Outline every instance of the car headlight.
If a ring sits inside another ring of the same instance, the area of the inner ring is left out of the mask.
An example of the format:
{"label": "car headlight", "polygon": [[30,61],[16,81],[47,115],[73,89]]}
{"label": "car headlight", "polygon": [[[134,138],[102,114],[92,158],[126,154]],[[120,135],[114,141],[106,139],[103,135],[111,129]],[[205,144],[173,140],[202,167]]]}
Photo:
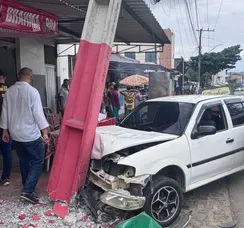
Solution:
{"label": "car headlight", "polygon": [[123,175],[128,178],[130,177],[134,177],[135,175],[135,168],[130,166],[129,166],[127,167],[126,167]]}
{"label": "car headlight", "polygon": [[103,203],[115,208],[122,210],[125,210],[130,211],[139,209],[143,207],[145,203],[145,197],[143,197],[131,196],[130,194],[125,191],[114,191],[110,190],[101,195],[100,199]]}

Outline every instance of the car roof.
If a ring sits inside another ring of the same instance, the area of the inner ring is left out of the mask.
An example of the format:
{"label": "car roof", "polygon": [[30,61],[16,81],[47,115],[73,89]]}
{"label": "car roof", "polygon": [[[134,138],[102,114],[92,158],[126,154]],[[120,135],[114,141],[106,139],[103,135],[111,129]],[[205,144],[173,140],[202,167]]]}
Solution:
{"label": "car roof", "polygon": [[149,100],[146,102],[178,102],[191,103],[195,104],[200,102],[208,100],[212,100],[220,98],[222,99],[225,98],[243,98],[243,96],[225,95],[179,95],[175,96],[170,96],[162,97],[154,99]]}

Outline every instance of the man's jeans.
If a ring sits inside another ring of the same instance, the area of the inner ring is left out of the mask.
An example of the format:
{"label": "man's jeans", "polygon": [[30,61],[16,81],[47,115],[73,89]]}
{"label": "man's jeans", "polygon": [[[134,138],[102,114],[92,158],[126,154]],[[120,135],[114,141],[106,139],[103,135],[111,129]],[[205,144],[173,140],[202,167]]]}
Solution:
{"label": "man's jeans", "polygon": [[12,145],[11,140],[9,143],[5,143],[2,139],[0,142],[0,149],[3,159],[3,172],[1,178],[1,180],[9,179],[11,173],[12,165]]}
{"label": "man's jeans", "polygon": [[40,177],[41,173],[44,163],[44,145],[41,138],[31,142],[21,142],[13,141],[13,145],[17,152],[19,159],[20,168],[21,172],[23,189],[22,190],[23,193],[27,193],[29,194],[33,193]]}

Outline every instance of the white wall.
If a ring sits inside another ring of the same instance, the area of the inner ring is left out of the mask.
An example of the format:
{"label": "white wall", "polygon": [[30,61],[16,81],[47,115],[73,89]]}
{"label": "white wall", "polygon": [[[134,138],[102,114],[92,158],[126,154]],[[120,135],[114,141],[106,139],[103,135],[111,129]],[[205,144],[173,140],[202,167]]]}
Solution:
{"label": "white wall", "polygon": [[[62,83],[64,79],[68,79],[69,78],[69,74],[68,57],[66,56],[71,55],[75,55],[75,47],[72,47],[73,44],[69,44],[67,45],[58,45],[57,50],[58,55],[59,53],[61,53],[58,57],[57,60],[57,76],[60,77],[60,82]],[[76,45],[76,51],[77,53],[78,51],[78,45]],[[70,46],[72,48],[65,51],[65,49],[69,48]],[[61,52],[64,52],[62,53]]]}
{"label": "white wall", "polygon": [[[44,44],[35,39],[21,38],[19,40],[19,68],[28,67],[33,70],[33,74],[40,75],[45,75],[45,68],[44,49]],[[18,55],[17,58],[18,60]]]}

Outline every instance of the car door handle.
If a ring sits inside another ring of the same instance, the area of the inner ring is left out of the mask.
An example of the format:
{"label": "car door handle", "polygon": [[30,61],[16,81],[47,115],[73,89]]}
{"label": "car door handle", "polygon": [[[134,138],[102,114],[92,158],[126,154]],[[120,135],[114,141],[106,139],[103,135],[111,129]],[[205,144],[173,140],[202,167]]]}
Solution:
{"label": "car door handle", "polygon": [[226,141],[227,145],[229,143],[233,143],[234,141],[234,139],[232,138],[228,138]]}

